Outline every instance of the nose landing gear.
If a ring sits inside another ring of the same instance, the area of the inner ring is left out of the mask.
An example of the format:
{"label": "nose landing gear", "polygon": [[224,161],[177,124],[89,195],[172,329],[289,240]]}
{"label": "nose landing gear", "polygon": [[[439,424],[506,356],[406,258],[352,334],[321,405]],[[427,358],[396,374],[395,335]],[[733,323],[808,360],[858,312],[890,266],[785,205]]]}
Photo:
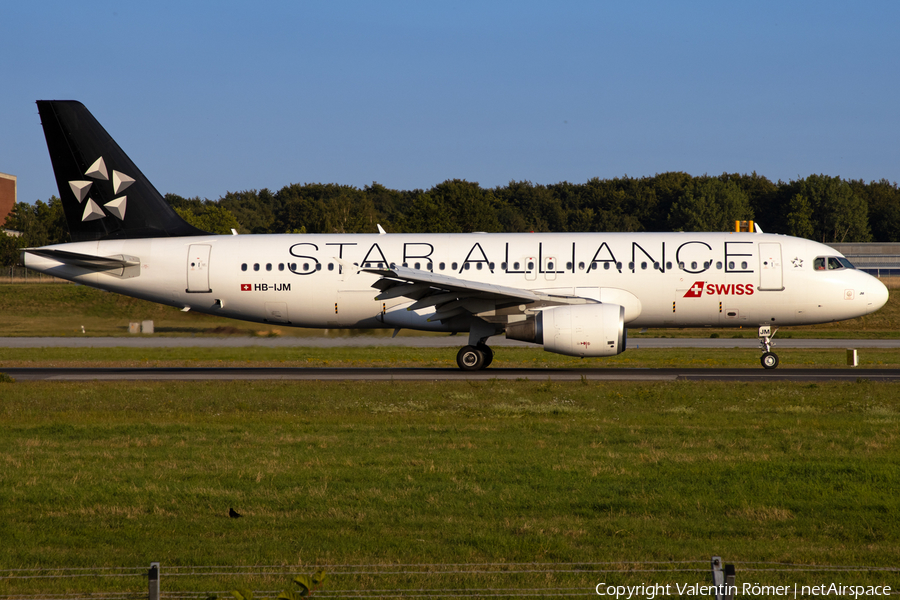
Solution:
{"label": "nose landing gear", "polygon": [[773,345],[772,339],[777,331],[777,327],[773,332],[771,326],[759,326],[758,335],[760,339],[760,347],[763,353],[760,359],[761,364],[764,369],[775,369],[779,364],[779,359],[777,355],[770,350]]}

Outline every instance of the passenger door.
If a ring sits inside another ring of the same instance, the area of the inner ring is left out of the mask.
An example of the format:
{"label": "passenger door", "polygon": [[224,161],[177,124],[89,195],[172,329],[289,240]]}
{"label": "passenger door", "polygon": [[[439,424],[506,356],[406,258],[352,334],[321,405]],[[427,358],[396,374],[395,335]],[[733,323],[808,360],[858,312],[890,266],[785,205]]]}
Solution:
{"label": "passenger door", "polygon": [[759,287],[759,291],[784,291],[781,252],[781,243],[766,243],[759,243],[760,278]]}
{"label": "passenger door", "polygon": [[211,245],[201,244],[194,244],[189,246],[187,265],[187,287],[186,292],[191,293],[211,293],[209,282],[209,264],[211,249]]}

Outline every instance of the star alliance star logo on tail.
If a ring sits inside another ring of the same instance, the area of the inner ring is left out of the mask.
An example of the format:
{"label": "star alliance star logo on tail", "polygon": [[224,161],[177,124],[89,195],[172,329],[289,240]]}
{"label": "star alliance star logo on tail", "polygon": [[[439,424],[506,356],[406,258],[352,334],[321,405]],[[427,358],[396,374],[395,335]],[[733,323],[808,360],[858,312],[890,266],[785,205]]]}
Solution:
{"label": "star alliance star logo on tail", "polygon": [[[102,206],[103,208],[92,199],[88,197],[90,191],[95,182],[87,180],[74,180],[68,182],[75,197],[79,203],[84,203],[87,199],[81,221],[86,222],[101,219],[107,216],[103,209],[104,207],[107,212],[120,220],[124,220],[127,202],[127,196],[118,197]],[[108,171],[102,155],[86,170],[85,175],[97,181],[109,181]],[[134,183],[135,179],[113,169],[112,176],[113,194],[116,195]]]}

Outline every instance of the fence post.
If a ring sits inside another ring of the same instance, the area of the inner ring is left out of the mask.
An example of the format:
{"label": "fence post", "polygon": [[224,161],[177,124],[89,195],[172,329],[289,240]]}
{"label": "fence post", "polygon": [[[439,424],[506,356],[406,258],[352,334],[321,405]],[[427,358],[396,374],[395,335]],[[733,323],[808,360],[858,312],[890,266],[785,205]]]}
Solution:
{"label": "fence post", "polygon": [[711,561],[713,584],[716,589],[715,596],[717,600],[733,600],[733,595],[735,579],[735,570],[734,565],[728,564],[723,567],[721,558],[717,556],[713,556]]}
{"label": "fence post", "polygon": [[716,600],[721,600],[721,593],[720,595],[721,586],[724,585],[724,575],[722,568],[721,558],[717,556],[713,556],[711,560],[712,574],[712,580],[716,590]]}
{"label": "fence post", "polygon": [[725,600],[733,600],[733,593],[736,589],[735,584],[736,577],[735,576],[735,568],[733,564],[725,564],[725,580],[726,590],[724,596],[723,594]]}
{"label": "fence post", "polygon": [[160,600],[159,562],[151,562],[150,568],[148,574],[149,588],[148,595],[150,600]]}

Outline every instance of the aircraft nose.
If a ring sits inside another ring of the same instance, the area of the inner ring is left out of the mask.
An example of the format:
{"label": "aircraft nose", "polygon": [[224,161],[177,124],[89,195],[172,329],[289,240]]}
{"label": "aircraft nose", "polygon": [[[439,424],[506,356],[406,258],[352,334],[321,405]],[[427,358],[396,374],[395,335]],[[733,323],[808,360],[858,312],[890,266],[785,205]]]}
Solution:
{"label": "aircraft nose", "polygon": [[872,277],[873,281],[866,294],[867,298],[867,314],[873,313],[880,309],[887,303],[889,296],[888,288],[879,280]]}

